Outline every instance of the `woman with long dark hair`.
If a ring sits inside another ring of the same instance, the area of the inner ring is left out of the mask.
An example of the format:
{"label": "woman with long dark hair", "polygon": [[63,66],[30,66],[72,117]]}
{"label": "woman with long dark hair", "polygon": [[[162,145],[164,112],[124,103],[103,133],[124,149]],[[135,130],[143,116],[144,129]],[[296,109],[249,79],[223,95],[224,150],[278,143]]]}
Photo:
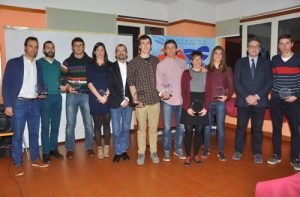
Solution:
{"label": "woman with long dark hair", "polygon": [[218,134],[218,157],[220,161],[226,161],[226,157],[224,153],[224,129],[226,109],[226,101],[232,96],[233,92],[233,76],[231,68],[226,66],[225,57],[225,50],[220,46],[216,46],[213,50],[211,56],[210,62],[208,66],[208,71],[206,80],[205,95],[205,106],[208,110],[209,126],[205,127],[204,138],[204,149],[202,153],[202,158],[207,158],[210,152],[210,137],[211,123],[212,115],[214,114],[216,115],[216,119]]}
{"label": "woman with long dark hair", "polygon": [[[110,121],[111,117],[108,105],[108,97],[109,93],[108,86],[108,75],[110,67],[111,62],[108,61],[108,57],[105,46],[102,42],[97,42],[93,49],[92,55],[94,62],[87,67],[87,80],[89,91],[90,89],[89,98],[90,112],[93,118],[94,124],[94,130],[95,140],[98,147],[98,158],[101,159],[105,157],[109,157],[110,128]],[[104,145],[103,147],[102,143],[102,135],[101,128],[103,125]]]}

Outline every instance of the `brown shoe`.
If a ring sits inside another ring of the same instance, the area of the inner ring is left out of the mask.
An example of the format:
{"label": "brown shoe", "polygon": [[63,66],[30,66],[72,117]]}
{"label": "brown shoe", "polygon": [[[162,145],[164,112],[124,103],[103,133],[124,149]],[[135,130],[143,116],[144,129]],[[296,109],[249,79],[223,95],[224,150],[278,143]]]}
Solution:
{"label": "brown shoe", "polygon": [[37,160],[37,161],[32,162],[32,165],[33,167],[46,168],[50,165],[49,164],[42,161],[41,160]]}
{"label": "brown shoe", "polygon": [[73,151],[67,151],[66,158],[69,160],[73,159],[74,156]]}
{"label": "brown shoe", "polygon": [[14,169],[15,176],[23,176],[24,174],[24,170],[22,165],[18,166],[15,166]]}
{"label": "brown shoe", "polygon": [[89,149],[88,148],[87,153],[89,157],[94,157],[95,155],[94,151],[92,150],[94,149]]}

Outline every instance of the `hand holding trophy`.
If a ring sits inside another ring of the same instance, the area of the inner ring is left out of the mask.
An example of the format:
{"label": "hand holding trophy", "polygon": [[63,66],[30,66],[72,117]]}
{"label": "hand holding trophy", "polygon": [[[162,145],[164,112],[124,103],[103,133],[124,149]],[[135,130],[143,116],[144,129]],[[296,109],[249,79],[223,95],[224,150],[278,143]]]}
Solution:
{"label": "hand holding trophy", "polygon": [[285,100],[290,96],[292,95],[292,90],[288,88],[281,88],[279,91],[279,93],[280,99]]}
{"label": "hand holding trophy", "polygon": [[164,86],[161,91],[162,93],[162,98],[163,100],[167,100],[171,98],[172,96],[172,94],[173,90],[171,85],[169,84],[168,84]]}
{"label": "hand holding trophy", "polygon": [[143,90],[138,90],[138,91],[134,93],[133,97],[134,101],[134,106],[140,108],[144,107],[144,105],[142,101],[140,100],[142,96],[143,97],[145,95],[145,91]]}
{"label": "hand holding trophy", "polygon": [[99,92],[100,97],[96,99],[98,100],[97,101],[103,104],[105,104],[107,101],[109,93],[108,89],[105,90],[100,88],[101,89],[97,89],[98,94]]}
{"label": "hand holding trophy", "polygon": [[45,84],[39,83],[36,85],[36,89],[37,97],[40,99],[44,99],[48,96],[48,92],[47,85]]}
{"label": "hand holding trophy", "polygon": [[189,107],[193,110],[193,114],[196,115],[201,115],[201,112],[203,108],[203,101],[198,99],[196,100],[191,103],[191,107]]}
{"label": "hand holding trophy", "polygon": [[79,94],[80,92],[81,84],[79,80],[74,80],[71,86],[73,90],[69,91],[72,93]]}
{"label": "hand holding trophy", "polygon": [[215,88],[214,93],[214,98],[222,99],[226,92],[224,88],[220,86],[219,86]]}

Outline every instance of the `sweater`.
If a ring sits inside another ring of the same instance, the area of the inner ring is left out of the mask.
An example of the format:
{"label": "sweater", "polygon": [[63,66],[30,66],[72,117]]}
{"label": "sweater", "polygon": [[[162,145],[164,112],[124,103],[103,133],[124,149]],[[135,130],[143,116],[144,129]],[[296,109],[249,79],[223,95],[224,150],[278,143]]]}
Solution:
{"label": "sweater", "polygon": [[277,96],[279,96],[279,92],[283,89],[288,89],[291,91],[291,95],[295,96],[299,98],[300,96],[300,55],[298,54],[294,54],[288,61],[284,62],[282,59],[280,54],[275,56],[272,59],[272,68],[273,78],[272,95]]}
{"label": "sweater", "polygon": [[83,57],[79,59],[74,56],[74,53],[72,53],[69,58],[68,58],[63,62],[62,69],[62,75],[64,79],[64,84],[69,84],[74,87],[75,83],[80,83],[79,93],[88,93],[86,74],[86,67],[94,61],[92,60],[94,59],[90,58],[85,52]]}

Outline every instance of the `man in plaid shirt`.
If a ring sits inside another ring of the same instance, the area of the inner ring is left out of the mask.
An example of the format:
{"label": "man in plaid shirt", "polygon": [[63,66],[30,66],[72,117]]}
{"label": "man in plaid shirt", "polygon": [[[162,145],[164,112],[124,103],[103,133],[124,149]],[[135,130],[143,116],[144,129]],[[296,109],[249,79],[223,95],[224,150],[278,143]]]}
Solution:
{"label": "man in plaid shirt", "polygon": [[133,99],[133,100],[136,105],[136,115],[138,122],[138,154],[137,165],[143,165],[145,156],[146,144],[146,134],[147,122],[148,120],[150,149],[152,162],[156,164],[160,162],[157,153],[157,128],[159,119],[160,107],[160,99],[157,92],[156,87],[156,70],[159,60],[157,57],[150,55],[151,48],[152,44],[151,38],[147,35],[143,35],[138,39],[140,54],[129,62],[128,67],[128,77],[127,79]]}

